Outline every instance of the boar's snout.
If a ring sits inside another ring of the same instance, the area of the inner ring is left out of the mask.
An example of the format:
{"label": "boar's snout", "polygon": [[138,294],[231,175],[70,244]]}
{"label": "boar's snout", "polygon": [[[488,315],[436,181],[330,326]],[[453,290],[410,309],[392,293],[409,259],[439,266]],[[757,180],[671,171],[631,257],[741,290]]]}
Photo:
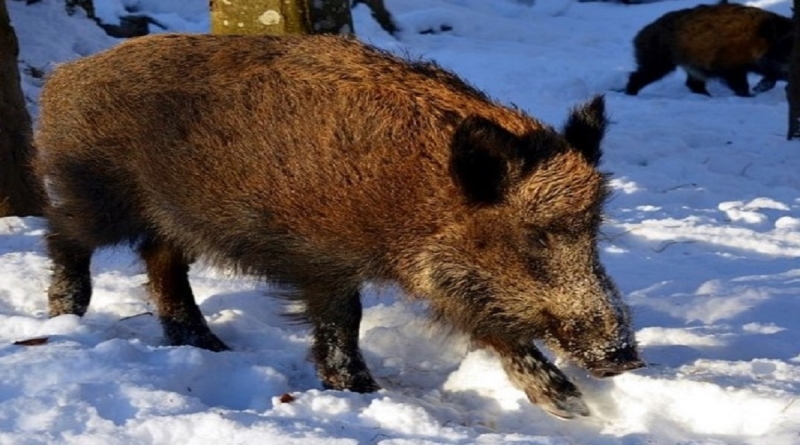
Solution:
{"label": "boar's snout", "polygon": [[591,374],[597,378],[604,378],[616,376],[625,372],[645,367],[646,365],[639,357],[637,350],[633,347],[627,347],[613,352],[604,360],[593,364],[588,367]]}

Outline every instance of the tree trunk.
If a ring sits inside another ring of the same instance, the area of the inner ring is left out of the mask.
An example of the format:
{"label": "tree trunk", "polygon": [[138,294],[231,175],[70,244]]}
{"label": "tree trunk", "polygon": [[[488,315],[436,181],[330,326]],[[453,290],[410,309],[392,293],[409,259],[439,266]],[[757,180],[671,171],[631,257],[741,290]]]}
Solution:
{"label": "tree trunk", "polygon": [[74,15],[78,7],[84,10],[88,18],[96,20],[95,11],[93,0],[66,0],[65,7],[67,14],[71,16]]}
{"label": "tree trunk", "polygon": [[786,93],[789,106],[789,115],[787,139],[800,138],[800,0],[793,0],[793,7],[794,41],[791,56],[789,80]]}
{"label": "tree trunk", "polygon": [[396,35],[398,28],[394,21],[390,12],[386,8],[383,0],[353,0],[353,5],[360,3],[366,4],[371,11],[372,16],[385,31],[392,35]]}
{"label": "tree trunk", "polygon": [[293,34],[315,34],[322,33],[353,34],[352,18],[349,7],[349,0],[210,0],[212,29],[213,34],[266,34],[270,35]]}
{"label": "tree trunk", "polygon": [[32,172],[30,163],[33,152],[31,144],[31,120],[26,108],[25,99],[21,88],[17,57],[19,49],[17,40],[4,0],[0,0],[0,217],[38,215],[42,212],[43,194]]}
{"label": "tree trunk", "polygon": [[316,34],[335,34],[352,35],[354,32],[349,0],[307,0],[309,7],[312,25],[312,32]]}

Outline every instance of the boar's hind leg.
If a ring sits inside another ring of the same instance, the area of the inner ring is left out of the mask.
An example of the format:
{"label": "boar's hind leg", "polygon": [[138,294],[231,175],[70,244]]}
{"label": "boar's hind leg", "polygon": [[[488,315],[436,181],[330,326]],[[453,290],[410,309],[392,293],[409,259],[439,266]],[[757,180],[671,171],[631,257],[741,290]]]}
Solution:
{"label": "boar's hind leg", "polygon": [[491,348],[498,352],[504,369],[512,382],[516,386],[524,391],[531,402],[539,406],[554,416],[566,419],[573,418],[577,415],[582,416],[589,416],[589,410],[581,397],[581,393],[574,384],[570,382],[566,376],[541,353],[533,343],[505,343],[495,340],[487,343]]}
{"label": "boar's hind leg", "polygon": [[312,354],[320,380],[326,389],[349,390],[361,393],[371,392],[381,389],[371,376],[358,346],[359,327],[362,315],[362,306],[357,288],[334,292],[305,291],[306,306],[305,316],[312,324],[314,331],[314,343],[312,349]]}
{"label": "boar's hind leg", "polygon": [[53,227],[53,220],[51,219],[49,232],[45,238],[49,256],[52,262],[52,277],[48,292],[49,316],[53,317],[66,314],[84,315],[89,305],[92,291],[90,272],[90,263],[93,250],[66,236],[58,229]]}
{"label": "boar's hind leg", "polygon": [[163,243],[150,239],[144,243],[140,249],[140,254],[145,261],[149,280],[148,286],[151,297],[156,305],[165,336],[171,345],[189,345],[213,351],[221,351],[230,349],[210,331],[195,301],[188,279],[189,263],[181,252]]}

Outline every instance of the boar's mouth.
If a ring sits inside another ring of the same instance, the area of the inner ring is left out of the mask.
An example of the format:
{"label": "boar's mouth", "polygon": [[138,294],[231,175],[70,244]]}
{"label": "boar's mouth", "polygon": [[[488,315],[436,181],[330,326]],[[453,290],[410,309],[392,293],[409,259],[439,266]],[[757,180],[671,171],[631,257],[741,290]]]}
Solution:
{"label": "boar's mouth", "polygon": [[635,360],[637,361],[627,363],[620,365],[612,367],[606,367],[594,368],[589,371],[592,376],[596,378],[604,378],[613,377],[621,374],[625,372],[633,370],[642,368],[646,366],[644,362],[640,360]]}
{"label": "boar's mouth", "polygon": [[585,367],[594,378],[604,378],[613,377],[628,371],[642,368],[646,366],[645,362],[640,359],[635,348],[626,348],[615,351],[608,359],[591,364]]}

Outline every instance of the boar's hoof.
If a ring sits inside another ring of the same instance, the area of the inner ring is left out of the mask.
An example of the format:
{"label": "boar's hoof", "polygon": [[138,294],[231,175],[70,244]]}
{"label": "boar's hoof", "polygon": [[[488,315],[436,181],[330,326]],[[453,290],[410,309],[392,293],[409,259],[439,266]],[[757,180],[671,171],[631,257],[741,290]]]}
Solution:
{"label": "boar's hoof", "polygon": [[166,339],[171,346],[181,346],[183,345],[196,347],[214,352],[218,352],[230,350],[230,348],[215,335],[204,325],[195,326],[182,323],[167,319],[162,319],[162,325]]}
{"label": "boar's hoof", "polygon": [[346,391],[347,390],[358,393],[369,393],[377,391],[382,388],[377,384],[371,376],[368,371],[365,372],[359,372],[354,375],[344,374],[346,375],[336,374],[320,375],[320,379],[325,389]]}
{"label": "boar's hoof", "polygon": [[219,352],[231,350],[228,346],[216,336],[209,332],[195,337],[187,344],[214,352]]}

